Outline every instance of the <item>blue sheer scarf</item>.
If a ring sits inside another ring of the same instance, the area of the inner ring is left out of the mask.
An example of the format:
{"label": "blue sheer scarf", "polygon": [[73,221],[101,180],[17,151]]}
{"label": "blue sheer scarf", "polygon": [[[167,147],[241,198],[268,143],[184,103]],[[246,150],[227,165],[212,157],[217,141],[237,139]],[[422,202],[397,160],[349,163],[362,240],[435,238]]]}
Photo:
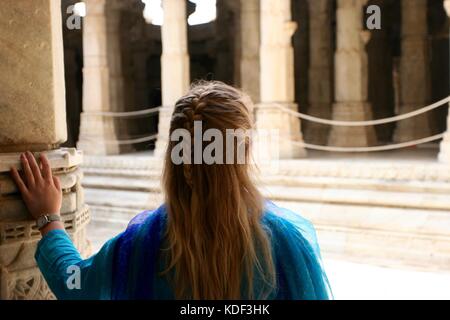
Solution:
{"label": "blue sheer scarf", "polygon": [[[131,221],[125,231],[107,242],[98,253],[86,260],[82,259],[67,234],[61,230],[52,230],[39,243],[35,256],[42,273],[57,299],[174,299],[173,291],[165,277],[158,275],[164,265],[160,255],[163,236],[166,229],[167,212],[164,205],[155,210],[142,212]],[[261,222],[269,234],[271,241],[274,262],[276,267],[277,287],[272,289],[269,299],[323,300],[332,298],[330,287],[323,267],[315,231],[311,223],[294,212],[278,207],[271,202],[267,202]],[[77,265],[81,273],[81,290],[69,290],[66,284],[68,280],[67,267]],[[254,279],[254,291],[257,295],[264,286],[263,280]]]}
{"label": "blue sheer scarf", "polygon": [[[271,297],[275,299],[296,299],[303,300],[330,299],[332,296],[330,288],[323,266],[319,248],[314,228],[310,222],[289,210],[278,207],[271,202],[266,202],[266,211],[262,218],[262,222],[270,234],[277,274],[277,288],[275,288]],[[114,250],[113,266],[112,299],[152,299],[159,298],[158,291],[168,292],[167,288],[160,287],[168,284],[163,282],[158,285],[158,254],[160,250],[162,233],[165,229],[166,215],[165,205],[152,212],[144,212],[135,217],[130,223],[127,229],[117,240]]]}

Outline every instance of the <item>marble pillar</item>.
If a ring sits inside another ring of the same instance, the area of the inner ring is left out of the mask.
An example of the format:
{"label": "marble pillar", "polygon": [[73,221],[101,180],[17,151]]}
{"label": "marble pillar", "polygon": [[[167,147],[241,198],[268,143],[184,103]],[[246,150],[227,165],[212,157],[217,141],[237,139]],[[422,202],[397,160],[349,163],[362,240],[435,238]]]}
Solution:
{"label": "marble pillar", "polygon": [[[399,82],[400,86],[399,99],[400,97],[399,113],[404,114],[425,106],[430,102],[430,62],[429,53],[427,7],[427,0],[402,0],[401,6],[402,10],[402,28],[401,51]],[[398,122],[394,134],[394,142],[400,142],[409,141],[430,136],[432,134],[431,117],[432,113],[426,113],[422,115]]]}
{"label": "marble pillar", "polygon": [[123,111],[123,80],[121,69],[119,34],[119,21],[117,9],[119,2],[102,0],[86,0],[86,15],[83,20],[83,55],[84,59],[83,74],[83,111],[81,115],[80,135],[77,147],[87,154],[96,155],[108,155],[121,153],[120,146],[113,142],[119,139],[119,131],[123,134],[123,129],[119,130],[116,124],[116,118],[100,115],[101,112],[114,112]]}
{"label": "marble pillar", "polygon": [[260,39],[260,0],[241,0],[241,62],[240,60],[241,68],[241,84],[242,90],[248,94],[252,99],[254,103],[258,103],[260,99],[260,55],[259,51]]}
{"label": "marble pillar", "polygon": [[[331,108],[333,101],[333,60],[332,37],[332,24],[331,26],[333,8],[332,3],[328,0],[309,0],[309,30],[310,52],[309,57],[310,61],[309,66],[309,98],[308,114],[316,117],[328,119],[331,117]],[[328,140],[328,134],[330,130],[330,126],[319,124],[309,121],[305,127],[305,140],[312,144],[326,145]]]}
{"label": "marble pillar", "polygon": [[177,100],[187,93],[190,81],[189,58],[187,46],[187,28],[186,5],[185,1],[173,0],[163,0],[164,20],[161,28],[162,34],[162,51],[161,63],[162,103],[162,107],[159,113],[158,136],[155,151],[155,156],[162,156],[166,150],[169,137],[170,120]]}
{"label": "marble pillar", "polygon": [[[450,163],[450,109],[447,118],[447,130],[443,139],[440,145],[440,151],[438,157],[439,161],[445,163]],[[449,18],[450,18],[450,0],[445,0],[444,3],[444,7]]]}
{"label": "marble pillar", "polygon": [[[370,103],[368,101],[368,58],[366,50],[366,46],[370,38],[370,32],[364,29],[363,21],[364,11],[364,7],[369,0],[337,0],[337,47],[335,55],[335,102],[333,106],[332,114],[333,120],[358,121],[368,120],[372,118],[372,112]],[[370,126],[360,127],[355,127],[333,126],[330,132],[328,143],[329,145],[342,147],[361,147],[373,145],[377,142],[374,128]]]}
{"label": "marble pillar", "polygon": [[304,148],[298,144],[292,143],[292,141],[303,142],[299,119],[281,110],[276,106],[285,107],[297,111],[294,94],[294,59],[292,41],[292,37],[296,29],[296,23],[291,20],[291,0],[281,0],[277,1],[267,0],[260,0],[260,30],[261,34],[260,49],[260,103],[256,106],[255,111],[258,131],[265,131],[278,130],[279,141],[277,146],[265,145],[268,154],[277,148],[280,158],[298,158],[306,155]]}
{"label": "marble pillar", "polygon": [[54,174],[60,178],[63,191],[63,199],[61,213],[66,229],[83,255],[89,254],[89,245],[85,233],[85,227],[89,219],[89,212],[84,202],[82,189],[80,183],[81,173],[78,168],[82,159],[81,153],[72,148],[68,149],[59,147],[67,138],[65,107],[62,27],[60,2],[51,0],[3,0],[1,6],[0,19],[3,23],[0,29],[0,56],[5,58],[0,59],[0,148],[0,299],[49,299],[54,298],[36,265],[34,257],[37,244],[41,237],[9,173],[11,166],[20,167],[19,157],[21,152],[31,150],[36,156],[42,152],[48,156]]}

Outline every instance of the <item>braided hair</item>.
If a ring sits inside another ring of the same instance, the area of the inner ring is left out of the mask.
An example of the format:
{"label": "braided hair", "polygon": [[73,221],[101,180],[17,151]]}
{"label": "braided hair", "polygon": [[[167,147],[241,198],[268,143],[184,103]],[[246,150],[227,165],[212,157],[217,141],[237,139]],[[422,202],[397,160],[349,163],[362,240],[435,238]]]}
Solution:
{"label": "braided hair", "polygon": [[[165,252],[166,267],[162,274],[169,277],[176,297],[187,299],[219,299],[266,298],[275,286],[275,274],[269,238],[260,221],[263,210],[263,199],[251,177],[249,164],[227,163],[202,164],[195,163],[193,148],[191,148],[190,160],[176,165],[171,158],[171,153],[177,142],[169,141],[164,164],[163,186],[168,214],[168,220],[165,238],[166,248]],[[251,100],[238,90],[221,82],[198,82],[192,86],[188,94],[178,100],[175,106],[170,125],[170,134],[179,129],[186,129],[193,139],[196,120],[202,123],[202,130],[215,129],[223,133],[228,129],[252,130]],[[252,286],[254,277],[266,280],[267,288],[256,293]],[[247,161],[250,155],[250,143],[246,141],[245,154]],[[202,152],[207,143],[202,141]]]}

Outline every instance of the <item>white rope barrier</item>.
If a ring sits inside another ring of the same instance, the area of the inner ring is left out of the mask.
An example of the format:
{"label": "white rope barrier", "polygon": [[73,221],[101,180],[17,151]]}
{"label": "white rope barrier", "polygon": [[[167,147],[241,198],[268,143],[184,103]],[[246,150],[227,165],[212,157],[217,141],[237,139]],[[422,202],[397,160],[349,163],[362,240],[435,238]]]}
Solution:
{"label": "white rope barrier", "polygon": [[417,110],[400,115],[392,117],[382,119],[363,121],[344,121],[325,119],[312,116],[292,110],[286,107],[281,105],[277,105],[277,108],[297,117],[306,120],[313,122],[329,125],[340,126],[368,126],[384,124],[402,120],[419,115],[437,108],[445,104],[446,103],[450,102],[450,96],[430,105]]}
{"label": "white rope barrier", "polygon": [[[320,118],[295,111],[280,105],[276,105],[278,108],[299,118],[310,121],[328,125],[343,126],[368,126],[384,124],[402,120],[419,115],[437,108],[445,104],[450,102],[450,96],[430,105],[411,112],[396,116],[380,119],[364,121],[345,121],[326,119]],[[155,107],[136,111],[126,112],[89,112],[90,115],[104,116],[109,117],[131,117],[151,114],[159,112],[162,107]]]}
{"label": "white rope barrier", "polygon": [[425,138],[415,140],[401,143],[384,145],[385,146],[360,147],[338,147],[318,145],[310,144],[293,140],[290,141],[295,144],[308,149],[323,151],[336,152],[377,152],[398,149],[404,148],[421,144],[438,140],[444,137],[445,133],[441,133],[436,135]]}
{"label": "white rope barrier", "polygon": [[127,112],[102,112],[98,111],[94,112],[90,112],[87,114],[92,115],[98,116],[115,117],[130,117],[146,115],[156,113],[162,108],[160,107],[153,107],[155,108],[151,108],[142,110]]}
{"label": "white rope barrier", "polygon": [[[338,147],[318,145],[292,140],[290,141],[295,144],[303,147],[309,149],[321,151],[340,152],[375,152],[391,150],[404,148],[438,140],[443,138],[445,134],[441,133],[436,135],[412,141],[400,143],[381,146],[365,147]],[[84,138],[87,140],[94,142],[109,144],[116,144],[120,145],[129,144],[134,144],[156,140],[158,135],[156,134],[151,135],[133,139],[119,140],[103,140],[99,141],[98,139],[90,138]]]}
{"label": "white rope barrier", "polygon": [[[323,151],[338,152],[375,152],[391,150],[404,148],[434,141],[444,138],[444,133],[436,135],[424,138],[406,142],[381,146],[363,147],[337,147],[329,146],[317,145],[291,140],[292,143],[299,145],[308,149]],[[102,140],[101,143],[112,144],[117,144],[121,145],[126,144],[133,144],[151,141],[156,140],[158,135],[154,134],[155,135],[146,136],[138,138],[133,139],[119,140]],[[98,141],[97,139],[91,139],[87,138],[87,140]]]}
{"label": "white rope barrier", "polygon": [[[402,120],[419,115],[437,108],[445,104],[450,102],[450,96],[443,99],[423,108],[397,116],[381,119],[365,121],[344,121],[325,119],[312,116],[291,110],[281,105],[275,105],[281,110],[302,119],[322,124],[338,126],[370,126],[384,124]],[[444,138],[444,132],[433,136],[406,142],[381,146],[361,147],[339,147],[318,145],[292,140],[291,143],[313,150],[335,152],[377,152],[404,148],[438,140]],[[111,117],[131,117],[157,113],[162,107],[156,107],[137,111],[127,112],[91,112],[88,114]],[[141,143],[156,140],[158,135],[155,134],[132,139],[118,140],[102,140],[100,141],[96,138],[85,137],[85,139],[94,142],[109,144],[116,144],[120,145]]]}

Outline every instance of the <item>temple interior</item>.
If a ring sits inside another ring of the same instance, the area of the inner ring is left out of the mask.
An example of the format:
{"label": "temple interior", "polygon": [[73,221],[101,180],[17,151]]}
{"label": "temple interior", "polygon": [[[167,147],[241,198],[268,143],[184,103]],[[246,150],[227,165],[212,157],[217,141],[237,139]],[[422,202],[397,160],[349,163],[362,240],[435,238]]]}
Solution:
{"label": "temple interior", "polygon": [[[424,13],[422,28],[418,28],[416,20],[408,21],[417,29],[416,36],[422,38],[421,42],[416,38],[412,46],[406,44],[407,32],[402,33],[402,11],[414,15],[397,0],[367,1],[365,6],[376,5],[381,8],[381,29],[372,31],[370,39],[366,45],[367,102],[371,106],[363,117],[377,119],[389,117],[438,101],[448,96],[449,78],[449,62],[448,19],[441,0],[423,1],[422,6],[413,5],[413,9]],[[217,15],[215,19],[207,23],[187,26],[187,49],[190,67],[189,80],[194,81],[202,79],[223,81],[245,89],[252,94],[253,102],[259,102],[259,67],[251,68],[259,60],[259,44],[251,42],[257,41],[259,30],[253,30],[256,8],[252,1],[241,6],[238,0],[204,1],[216,4]],[[307,0],[294,0],[290,3],[293,21],[298,25],[292,37],[295,102],[299,111],[324,118],[340,117],[348,118],[344,115],[332,114],[336,84],[334,78],[337,41],[336,0],[328,0],[309,5]],[[113,111],[134,111],[160,106],[162,102],[161,91],[161,58],[162,51],[161,26],[146,20],[143,13],[148,5],[139,0],[128,0],[119,8],[105,8],[106,12],[117,10],[105,18],[114,21],[116,32],[111,30],[109,37],[115,37],[119,44],[110,49],[111,63],[117,64],[117,81],[122,81],[122,94]],[[79,137],[82,106],[83,31],[63,28],[67,93],[67,109],[69,137],[65,145],[75,147]],[[446,130],[447,108],[439,108],[427,115],[424,126],[414,129],[404,129],[397,123],[375,126],[376,136],[372,144],[411,140]],[[157,133],[158,117],[149,117],[141,119],[133,119],[132,125],[127,126],[123,119],[117,119],[116,130],[126,137]],[[330,144],[330,126],[306,122],[301,129],[306,142],[324,145]],[[422,97],[418,97],[407,106],[401,100],[402,81],[418,81],[415,85],[427,88]],[[415,69],[417,58],[428,67],[413,78],[404,76]],[[144,143],[133,144],[131,150],[153,150],[154,144]],[[187,1],[186,19],[195,14],[196,8],[195,3]],[[402,51],[402,42],[404,50],[420,51],[426,49],[426,56],[418,57]],[[129,146],[117,153],[130,153]],[[63,1],[66,7],[78,1]],[[402,59],[410,59],[402,67]]]}
{"label": "temple interior", "polygon": [[[130,219],[140,211],[156,208],[163,200],[160,183],[163,152],[167,143],[170,118],[175,102],[188,90],[190,83],[201,80],[218,80],[242,89],[252,98],[258,130],[279,130],[279,143],[263,145],[264,152],[276,155],[276,168],[261,168],[260,187],[266,197],[309,218],[316,227],[325,262],[339,298],[431,298],[425,294],[432,286],[436,298],[449,298],[450,274],[450,110],[450,0],[83,0],[2,0],[0,4],[0,193],[0,299],[53,299],[52,295],[35,264],[33,254],[40,237],[9,175],[9,167],[19,165],[19,154],[27,150],[48,155],[54,171],[62,180],[64,195],[61,213],[67,230],[84,256],[94,254],[106,240],[123,230]],[[402,285],[414,279],[422,286],[413,291]],[[358,278],[368,276],[375,280],[365,287]],[[376,281],[380,278],[390,279],[392,288]]]}

